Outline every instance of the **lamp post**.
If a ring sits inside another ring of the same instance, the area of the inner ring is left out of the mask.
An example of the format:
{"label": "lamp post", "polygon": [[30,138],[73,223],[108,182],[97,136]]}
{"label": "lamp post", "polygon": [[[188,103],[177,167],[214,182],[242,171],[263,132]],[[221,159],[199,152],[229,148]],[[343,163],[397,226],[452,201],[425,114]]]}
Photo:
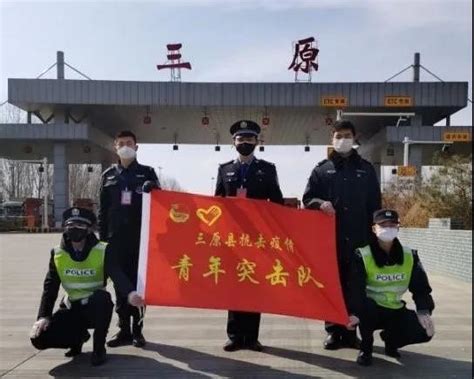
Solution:
{"label": "lamp post", "polygon": [[44,171],[39,171],[43,173],[43,184],[44,188],[43,201],[43,207],[42,228],[44,230],[49,230],[48,215],[48,199],[49,195],[48,180],[48,173],[47,169],[48,165],[48,160],[45,156],[42,160],[19,160],[26,163],[38,163],[42,165]]}

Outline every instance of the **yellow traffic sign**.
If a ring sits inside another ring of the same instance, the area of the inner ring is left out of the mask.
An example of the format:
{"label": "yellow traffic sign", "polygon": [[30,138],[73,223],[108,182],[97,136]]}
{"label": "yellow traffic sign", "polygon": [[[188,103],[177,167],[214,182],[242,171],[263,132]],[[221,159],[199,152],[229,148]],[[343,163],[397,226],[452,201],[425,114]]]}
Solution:
{"label": "yellow traffic sign", "polygon": [[385,96],[384,101],[384,105],[387,107],[409,107],[413,106],[413,101],[411,96]]}
{"label": "yellow traffic sign", "polygon": [[397,172],[398,176],[411,177],[417,176],[416,175],[416,171],[417,173],[416,166],[398,166],[397,168]]}
{"label": "yellow traffic sign", "polygon": [[451,132],[444,132],[443,135],[443,141],[448,142],[468,142],[472,141],[472,136],[470,132],[458,132],[452,131],[454,132],[449,131]]}
{"label": "yellow traffic sign", "polygon": [[322,96],[320,99],[320,105],[324,107],[344,107],[348,105],[348,102],[347,97],[341,96]]}

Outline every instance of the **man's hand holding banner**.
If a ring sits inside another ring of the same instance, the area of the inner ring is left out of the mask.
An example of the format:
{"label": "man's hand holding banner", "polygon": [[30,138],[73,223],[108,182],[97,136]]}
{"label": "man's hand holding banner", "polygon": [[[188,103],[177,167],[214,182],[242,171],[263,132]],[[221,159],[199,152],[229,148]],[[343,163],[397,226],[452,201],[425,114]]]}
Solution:
{"label": "man's hand holding banner", "polygon": [[143,195],[142,229],[139,270],[138,291],[149,305],[158,305],[271,313],[311,318],[346,324],[348,320],[340,285],[336,257],[334,217],[325,215],[321,212],[293,209],[265,201],[240,198],[213,197],[166,191],[155,191]]}

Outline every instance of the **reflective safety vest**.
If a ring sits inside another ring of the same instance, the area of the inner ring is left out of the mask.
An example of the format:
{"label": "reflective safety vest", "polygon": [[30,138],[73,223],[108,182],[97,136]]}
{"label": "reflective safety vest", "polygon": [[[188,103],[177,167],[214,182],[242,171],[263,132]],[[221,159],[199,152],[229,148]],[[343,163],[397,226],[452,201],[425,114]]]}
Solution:
{"label": "reflective safety vest", "polygon": [[72,259],[69,253],[60,248],[54,248],[54,261],[62,286],[66,292],[70,300],[73,301],[89,297],[96,290],[104,288],[104,263],[105,251],[107,244],[103,242],[99,242],[91,249],[87,258],[83,261],[79,262]]}
{"label": "reflective safety vest", "polygon": [[366,292],[367,296],[375,301],[379,305],[386,308],[395,309],[401,309],[404,305],[401,299],[403,295],[408,289],[414,262],[412,249],[403,248],[404,257],[403,264],[379,267],[376,264],[369,245],[358,249],[362,256],[366,272]]}

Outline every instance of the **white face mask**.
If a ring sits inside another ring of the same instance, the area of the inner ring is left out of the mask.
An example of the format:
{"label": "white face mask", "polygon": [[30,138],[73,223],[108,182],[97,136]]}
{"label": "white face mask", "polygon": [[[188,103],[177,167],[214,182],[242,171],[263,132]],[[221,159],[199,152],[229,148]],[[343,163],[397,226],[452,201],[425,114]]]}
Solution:
{"label": "white face mask", "polygon": [[354,141],[352,138],[344,138],[340,139],[334,139],[333,141],[333,145],[336,152],[341,153],[347,153],[352,149]]}
{"label": "white face mask", "polygon": [[398,235],[398,228],[394,227],[377,227],[375,231],[375,233],[378,239],[384,242],[389,242],[394,240]]}
{"label": "white face mask", "polygon": [[117,151],[117,155],[122,159],[132,159],[136,157],[136,152],[133,148],[126,146],[121,146]]}

